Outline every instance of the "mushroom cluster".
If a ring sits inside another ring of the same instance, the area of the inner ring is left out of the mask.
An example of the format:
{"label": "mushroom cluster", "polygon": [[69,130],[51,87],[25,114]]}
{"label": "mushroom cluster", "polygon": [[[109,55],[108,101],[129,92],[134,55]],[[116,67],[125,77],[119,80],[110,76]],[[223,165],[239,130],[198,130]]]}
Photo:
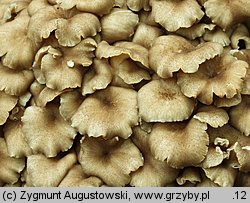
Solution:
{"label": "mushroom cluster", "polygon": [[0,0],[0,186],[69,187],[129,186],[142,187],[185,186],[250,186],[250,0],[61,0]]}

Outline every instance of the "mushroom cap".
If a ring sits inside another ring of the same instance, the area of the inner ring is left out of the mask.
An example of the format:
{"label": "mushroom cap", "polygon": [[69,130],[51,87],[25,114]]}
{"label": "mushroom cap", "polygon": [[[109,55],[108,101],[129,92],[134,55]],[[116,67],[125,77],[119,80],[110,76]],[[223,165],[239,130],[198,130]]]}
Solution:
{"label": "mushroom cap", "polygon": [[30,106],[26,109],[22,118],[23,126],[23,132],[26,139],[29,145],[32,149],[34,153],[40,153],[44,154],[48,157],[54,157],[61,151],[67,151],[73,144],[73,140],[77,133],[75,129],[71,127],[69,123],[64,120],[59,113],[58,106],[52,103],[44,107]]}
{"label": "mushroom cap", "polygon": [[42,154],[32,155],[27,158],[27,168],[25,180],[26,182],[26,186],[31,187],[31,186],[38,187],[57,187],[66,175],[68,171],[72,168],[77,161],[77,158],[75,154],[71,152],[64,156],[65,157],[60,157],[48,158]]}
{"label": "mushroom cap", "polygon": [[161,36],[156,39],[153,44],[149,51],[149,62],[150,66],[160,77],[165,78],[172,77],[174,72],[181,70],[186,73],[193,73],[197,71],[199,67],[199,65],[209,59],[213,58],[217,55],[221,54],[224,48],[220,44],[216,43],[209,42],[203,43],[195,47],[187,40],[182,37],[174,35],[168,35],[166,36]]}
{"label": "mushroom cap", "polygon": [[7,94],[4,92],[0,91],[0,125],[3,125],[6,121],[9,116],[9,112],[14,108],[18,101],[18,98],[16,96],[12,96]]}
{"label": "mushroom cap", "polygon": [[153,154],[151,152],[149,144],[149,139],[150,135],[141,129],[141,127],[134,127],[133,130],[132,140],[139,149],[143,155],[144,161],[144,162],[143,166],[131,174],[131,180],[130,184],[131,186],[140,187],[162,187],[168,184],[173,182],[176,178],[179,172],[179,170],[173,168],[168,165],[166,161],[160,161],[154,158]]}
{"label": "mushroom cap", "polygon": [[152,15],[154,18],[155,22],[156,22],[163,26],[167,31],[172,32],[184,27],[184,28],[191,27],[194,23],[198,21],[203,17],[204,13],[201,9],[201,7],[197,2],[196,0],[183,0],[179,1],[173,0],[168,0],[166,1],[153,1],[151,2],[152,6]]}
{"label": "mushroom cap", "polygon": [[91,36],[95,36],[100,30],[100,23],[98,19],[95,15],[88,13],[81,13],[75,9],[68,10],[64,10],[56,6],[49,6],[42,9],[40,9],[31,17],[28,28],[28,34],[29,38],[36,42],[40,42],[44,39],[48,38],[50,36],[51,32],[55,31],[55,35],[60,45],[72,47],[81,42],[81,37],[85,38]]}
{"label": "mushroom cap", "polygon": [[231,42],[230,37],[229,39],[230,34],[227,32],[222,31],[219,27],[214,27],[216,28],[210,31],[208,31],[204,34],[203,38],[205,41],[218,43],[222,45],[223,47],[228,46],[229,46]]}
{"label": "mushroom cap", "polygon": [[184,185],[188,183],[195,184],[201,182],[201,177],[200,170],[197,168],[192,167],[189,167],[185,168],[181,174],[177,177],[176,182],[180,185]]}
{"label": "mushroom cap", "polygon": [[[18,112],[15,112],[15,115],[11,115],[10,118],[14,119],[12,120],[9,119],[6,123],[3,130],[4,132],[4,137],[6,142],[8,153],[10,157],[20,158],[24,158],[32,154],[32,151],[27,142],[25,139],[25,137],[22,130],[22,126],[21,119],[20,119],[23,114],[24,109],[19,107],[14,107],[16,108]],[[15,110],[14,108],[13,112]]]}
{"label": "mushroom cap", "polygon": [[226,98],[225,96],[222,98],[215,96],[214,99],[214,104],[215,106],[220,108],[221,107],[230,107],[238,105],[241,101],[242,100],[241,95],[242,94],[238,93],[236,95],[231,98]]}
{"label": "mushroom cap", "polygon": [[112,80],[112,74],[111,70],[112,68],[108,62],[108,60],[102,59],[96,59],[96,57],[93,61],[93,64],[88,71],[89,72],[86,72],[83,78],[82,87],[82,95],[91,94],[95,92],[97,90],[105,89],[111,82]]}
{"label": "mushroom cap", "polygon": [[0,54],[1,60],[3,65],[13,69],[15,69],[30,68],[32,64],[35,54],[40,44],[36,44],[32,39],[28,37],[27,32],[27,27],[30,20],[30,17],[27,15],[23,15],[16,18],[12,21],[6,23],[0,26]]}
{"label": "mushroom cap", "polygon": [[180,71],[177,76],[177,83],[181,88],[182,92],[188,97],[198,98],[199,101],[207,105],[212,104],[213,100],[213,93],[222,99],[225,95],[226,98],[231,98],[241,91],[243,83],[243,80],[246,74],[246,69],[248,68],[248,64],[244,61],[238,60],[234,57],[229,55],[226,55],[221,57],[217,57],[202,64],[197,72],[190,74],[186,74]]}
{"label": "mushroom cap", "polygon": [[136,11],[140,11],[142,9],[146,11],[149,11],[151,9],[149,4],[150,0],[127,0],[127,2],[126,3],[129,9],[136,12]]}
{"label": "mushroom cap", "polygon": [[[233,149],[236,154],[236,156],[240,166],[239,169],[239,170],[243,172],[248,173],[250,172],[250,161],[249,163],[250,155],[250,145],[246,146],[242,146],[237,142],[234,147]],[[250,142],[250,139],[249,140]]]}
{"label": "mushroom cap", "polygon": [[137,99],[137,93],[135,90],[118,87],[110,86],[105,89],[98,91],[87,97],[82,103],[76,112],[71,119],[73,127],[77,128],[82,135],[87,134],[91,137],[97,137],[101,136],[108,138],[117,136],[127,139],[132,133],[132,127],[138,124]]}
{"label": "mushroom cap", "polygon": [[112,68],[113,76],[114,81],[117,77],[122,79],[125,84],[133,84],[141,82],[143,80],[148,80],[151,78],[147,70],[149,69],[148,58],[148,50],[144,47],[134,42],[126,42],[124,41],[115,43],[114,46],[110,46],[106,41],[103,41],[98,44],[96,51],[96,55],[98,59],[106,58],[110,58],[110,63]]}
{"label": "mushroom cap", "polygon": [[115,0],[69,0],[71,1],[65,0],[56,0],[57,3],[62,9],[67,10],[73,8],[74,6],[80,11],[82,11],[96,14],[100,16],[105,15],[103,14],[108,14],[114,5],[115,4]]}
{"label": "mushroom cap", "polygon": [[77,110],[83,101],[84,97],[83,99],[82,93],[81,95],[77,90],[72,91],[66,92],[60,95],[60,105],[59,110],[60,114],[66,121],[70,121],[71,118]]}
{"label": "mushroom cap", "polygon": [[237,173],[237,169],[233,168],[230,163],[230,160],[225,162],[224,163],[214,167],[208,168],[203,168],[203,170],[208,178],[212,181],[220,186],[225,187],[232,187],[234,184],[236,177]]}
{"label": "mushroom cap", "polygon": [[229,117],[227,113],[224,109],[213,106],[203,106],[199,108],[197,113],[192,117],[195,118],[202,122],[204,122],[208,124],[214,128],[221,127],[227,123],[228,123]]}
{"label": "mushroom cap", "polygon": [[102,185],[102,180],[96,177],[92,176],[87,176],[83,171],[81,165],[77,164],[75,164],[68,172],[67,174],[60,183],[59,186],[60,187],[98,187]]}
{"label": "mushroom cap", "polygon": [[[233,49],[250,49],[250,34],[248,28],[243,24],[238,24],[236,28],[232,33],[231,38],[231,45]],[[241,44],[242,42],[242,46]]]}
{"label": "mushroom cap", "polygon": [[243,21],[247,18],[250,17],[250,4],[248,0],[229,0],[231,1],[225,0],[209,0],[204,3],[204,4],[206,15],[211,19],[213,23],[217,24],[225,30],[237,23]]}
{"label": "mushroom cap", "polygon": [[219,146],[213,147],[214,146],[209,146],[207,154],[205,159],[202,161],[201,166],[203,168],[209,168],[217,166],[221,164],[226,157],[227,159],[227,155],[223,152]]}
{"label": "mushroom cap", "polygon": [[4,138],[0,138],[0,161],[1,159],[0,169],[1,173],[0,174],[0,182],[11,184],[13,184],[17,182],[20,176],[20,172],[24,169],[25,165],[25,159],[19,159],[10,157],[7,151],[7,146],[5,141]]}
{"label": "mushroom cap", "polygon": [[196,165],[200,163],[204,160],[208,150],[207,146],[209,142],[208,134],[206,133],[207,125],[206,123],[203,123],[196,119],[192,119],[187,123],[158,123],[154,125],[150,134],[149,142],[151,150],[156,159],[163,161],[165,160],[171,167],[178,168],[183,168],[187,166],[191,166]]}
{"label": "mushroom cap", "polygon": [[195,24],[188,28],[181,28],[176,31],[176,33],[191,40],[193,40],[199,37],[201,37],[205,34],[207,30],[210,31],[214,29],[215,27],[215,25],[213,24],[197,23],[199,24]]}
{"label": "mushroom cap", "polygon": [[81,141],[81,148],[78,157],[78,159],[82,167],[84,172],[89,175],[93,175],[101,178],[107,185],[112,186],[124,186],[129,183],[131,178],[129,174],[133,171],[136,171],[139,167],[143,165],[143,159],[141,154],[138,148],[134,145],[130,139],[124,140],[120,140],[115,138],[107,140],[105,140],[102,138],[94,138],[84,137]]}
{"label": "mushroom cap", "polygon": [[34,80],[34,76],[31,70],[15,70],[4,66],[0,63],[0,76],[1,74],[0,81],[0,90],[6,92],[7,94],[19,96],[22,95],[27,92],[27,91],[29,87],[33,81]]}
{"label": "mushroom cap", "polygon": [[0,25],[5,23],[9,21],[17,15],[22,11],[27,8],[27,7],[31,1],[32,0],[12,0],[4,1],[2,0],[0,4]]}
{"label": "mushroom cap", "polygon": [[103,40],[107,41],[108,43],[112,43],[117,41],[130,39],[128,38],[133,35],[136,27],[139,21],[138,15],[134,13],[130,10],[117,8],[113,8],[110,13],[101,18],[101,24],[102,30],[101,35]]}
{"label": "mushroom cap", "polygon": [[240,104],[231,108],[229,112],[230,118],[230,124],[236,128],[241,132],[248,136],[250,135],[250,98],[248,95],[244,95],[243,97],[242,95],[242,100]]}
{"label": "mushroom cap", "polygon": [[148,49],[152,46],[154,40],[158,37],[163,33],[161,29],[155,26],[148,25],[144,23],[139,23],[139,24],[136,30],[132,41],[143,46]]}
{"label": "mushroom cap", "polygon": [[181,92],[180,87],[176,83],[175,79],[168,79],[164,80],[160,79],[151,81],[142,87],[138,92],[138,100],[139,114],[140,118],[147,122],[165,122],[182,121],[188,119],[192,113],[196,102],[192,99],[188,98]]}

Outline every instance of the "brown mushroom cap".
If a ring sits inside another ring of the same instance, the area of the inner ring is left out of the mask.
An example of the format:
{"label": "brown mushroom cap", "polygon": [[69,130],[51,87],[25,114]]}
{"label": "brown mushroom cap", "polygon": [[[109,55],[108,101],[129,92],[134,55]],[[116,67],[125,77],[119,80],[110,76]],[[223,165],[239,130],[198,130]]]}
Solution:
{"label": "brown mushroom cap", "polygon": [[154,125],[151,132],[149,140],[150,148],[156,159],[158,159],[162,161],[166,160],[168,164],[172,167],[177,168],[183,168],[187,166],[195,165],[200,163],[204,160],[208,150],[207,146],[209,142],[208,134],[206,132],[207,124],[201,122],[196,119],[192,119],[187,123],[159,123]]}
{"label": "brown mushroom cap", "polygon": [[73,8],[74,6],[80,11],[82,11],[96,14],[101,16],[105,14],[108,14],[114,5],[115,0],[69,0],[56,0],[57,3],[62,9],[67,10]]}
{"label": "brown mushroom cap", "polygon": [[143,166],[131,174],[131,180],[130,185],[137,187],[162,187],[174,181],[178,174],[179,170],[173,168],[168,165],[166,161],[160,161],[154,158],[151,152],[149,145],[149,139],[150,135],[144,131],[139,127],[134,127],[133,130],[132,140],[142,153],[144,158],[144,162]]}
{"label": "brown mushroom cap", "polygon": [[184,0],[180,1],[172,0],[169,0],[165,1],[153,1],[151,2],[152,6],[152,15],[154,18],[155,22],[159,23],[161,25],[168,31],[172,32],[184,27],[191,27],[194,23],[198,21],[202,18],[204,14],[202,10],[201,11],[201,6],[194,0]]}
{"label": "brown mushroom cap", "polygon": [[209,0],[204,3],[204,5],[206,14],[212,21],[213,22],[223,28],[224,30],[229,28],[230,27],[234,24],[238,22],[245,21],[243,20],[249,17],[250,17],[250,4],[248,0],[240,0],[242,1],[234,0],[229,0],[231,1],[225,0]]}
{"label": "brown mushroom cap", "polygon": [[225,96],[227,98],[231,98],[241,91],[244,78],[246,74],[246,69],[248,68],[248,64],[244,61],[238,60],[235,57],[228,55],[220,57],[217,57],[202,64],[197,72],[191,74],[187,74],[179,72],[177,76],[178,78],[177,82],[181,89],[184,94],[188,97],[192,97],[196,98],[203,103],[208,105],[213,102],[213,94],[214,94],[221,98]]}
{"label": "brown mushroom cap", "polygon": [[137,99],[137,93],[135,90],[118,87],[110,86],[105,89],[98,91],[89,96],[83,101],[81,105],[71,119],[72,121],[72,126],[78,129],[78,130],[82,135],[87,134],[92,137],[97,137],[101,136],[109,138],[116,136],[124,138],[128,138],[132,133],[132,127],[138,124]]}
{"label": "brown mushroom cap", "polygon": [[85,38],[87,37],[96,35],[100,30],[100,23],[98,19],[95,15],[88,13],[81,13],[75,9],[67,10],[66,11],[61,9],[57,6],[49,6],[39,10],[31,17],[28,28],[28,34],[29,38],[36,42],[40,42],[44,39],[48,38],[50,36],[51,32],[55,31],[55,35],[58,40],[59,44],[63,46],[68,46],[73,47],[81,41],[81,37]]}
{"label": "brown mushroom cap", "polygon": [[12,158],[10,157],[7,151],[7,147],[4,138],[0,138],[0,161],[1,159],[0,169],[1,173],[0,174],[0,182],[11,184],[13,184],[17,182],[20,176],[20,172],[24,169],[25,165],[25,161],[24,159],[20,159]]}
{"label": "brown mushroom cap", "polygon": [[52,103],[44,107],[30,106],[26,109],[22,118],[24,135],[29,145],[32,149],[34,153],[42,153],[49,157],[54,157],[61,151],[66,151],[73,145],[73,140],[77,133],[75,129],[71,127],[69,123],[64,120],[59,113],[58,106]]}
{"label": "brown mushroom cap", "polygon": [[0,125],[3,125],[6,121],[9,116],[9,112],[14,108],[18,101],[18,98],[14,96],[9,95],[4,92],[0,91]]}
{"label": "brown mushroom cap", "polygon": [[219,146],[213,147],[214,146],[209,146],[208,151],[206,155],[206,157],[202,162],[201,164],[202,168],[209,168],[214,167],[220,165],[223,161],[224,159],[228,158],[226,153],[222,151],[220,147]]}
{"label": "brown mushroom cap", "polygon": [[25,178],[26,186],[31,187],[31,186],[38,187],[54,187],[58,186],[63,179],[67,173],[73,166],[76,163],[77,159],[76,154],[71,152],[64,156],[65,157],[60,157],[48,158],[41,154],[36,155],[32,155],[27,158],[27,170],[25,176]]}
{"label": "brown mushroom cap", "polygon": [[130,139],[125,140],[121,140],[114,138],[109,140],[105,140],[101,138],[94,138],[84,137],[81,141],[81,148],[78,157],[78,159],[82,167],[84,172],[89,175],[93,175],[101,178],[107,185],[112,186],[123,186],[129,183],[131,178],[129,174],[133,171],[136,171],[139,167],[143,165],[143,159],[141,154],[138,148],[134,145]]}
{"label": "brown mushroom cap", "polygon": [[154,80],[148,83],[141,88],[138,92],[138,99],[139,115],[144,121],[149,122],[165,122],[182,121],[188,119],[192,113],[194,108],[195,102],[193,99],[188,98],[184,96],[179,87],[174,79],[167,79],[165,80],[162,79],[158,80]]}
{"label": "brown mushroom cap", "polygon": [[76,164],[69,170],[67,174],[60,183],[59,186],[60,187],[98,187],[102,185],[102,180],[99,179],[99,178],[92,176],[87,176],[83,171],[81,165],[77,164]]}
{"label": "brown mushroom cap", "polygon": [[23,15],[16,18],[12,21],[6,23],[2,25],[0,25],[0,55],[3,65],[13,69],[30,68],[32,64],[35,54],[40,44],[36,44],[32,39],[27,36],[27,28],[30,18],[28,15]]}
{"label": "brown mushroom cap", "polygon": [[230,123],[241,132],[245,134],[246,136],[250,135],[250,97],[247,95],[243,96],[242,95],[242,100],[240,104],[231,108],[229,113],[230,117]]}
{"label": "brown mushroom cap", "polygon": [[101,18],[101,24],[102,30],[101,35],[103,40],[108,41],[106,42],[111,43],[122,40],[126,40],[131,36],[133,35],[137,24],[138,24],[139,20],[138,15],[127,9],[113,8],[110,13]]}
{"label": "brown mushroom cap", "polygon": [[223,31],[218,27],[216,27],[216,28],[210,31],[208,31],[204,34],[203,38],[205,41],[218,43],[222,45],[224,47],[230,45],[231,42],[229,36],[231,35],[228,33]]}
{"label": "brown mushroom cap", "polygon": [[199,67],[199,65],[209,59],[213,58],[217,55],[221,54],[224,48],[220,44],[216,43],[209,42],[201,44],[196,47],[193,46],[189,41],[182,37],[174,35],[168,35],[166,36],[161,36],[156,39],[153,44],[149,52],[149,63],[151,67],[160,77],[165,78],[172,77],[174,72],[181,70],[186,73],[193,73],[197,71]]}
{"label": "brown mushroom cap", "polygon": [[221,127],[227,123],[229,119],[229,117],[227,113],[224,109],[213,106],[203,106],[198,109],[198,113],[196,113],[193,117],[199,120],[199,121],[204,122],[208,124],[214,128]]}

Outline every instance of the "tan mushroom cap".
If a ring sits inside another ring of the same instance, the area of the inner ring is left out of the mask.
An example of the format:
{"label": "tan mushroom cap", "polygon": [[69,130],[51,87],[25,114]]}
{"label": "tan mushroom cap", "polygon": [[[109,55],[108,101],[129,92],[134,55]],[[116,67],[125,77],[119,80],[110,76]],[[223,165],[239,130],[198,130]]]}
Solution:
{"label": "tan mushroom cap", "polygon": [[27,170],[25,176],[25,178],[26,186],[31,187],[31,186],[38,187],[57,187],[69,171],[77,161],[77,158],[75,154],[71,152],[64,156],[65,157],[60,157],[48,158],[41,154],[36,155],[32,155],[27,158]]}
{"label": "tan mushroom cap", "polygon": [[233,168],[230,162],[230,160],[228,160],[224,162],[224,163],[214,167],[210,168],[203,168],[203,170],[208,178],[212,181],[220,186],[225,187],[232,187],[234,184],[236,177],[237,173],[237,169]]}
{"label": "tan mushroom cap", "polygon": [[12,21],[6,23],[2,25],[0,25],[0,55],[3,65],[13,69],[30,68],[32,64],[34,57],[39,45],[37,44],[31,39],[27,36],[27,28],[30,18],[28,15],[23,15],[16,18]]}
{"label": "tan mushroom cap", "polygon": [[102,179],[107,185],[112,186],[124,186],[129,183],[131,178],[130,175],[131,171],[136,171],[139,167],[143,165],[143,159],[141,154],[138,148],[134,145],[130,139],[125,140],[121,140],[114,138],[109,140],[105,140],[101,138],[94,138],[84,137],[81,141],[81,148],[78,156],[78,160],[82,166],[83,170],[87,175],[91,175],[96,176]]}
{"label": "tan mushroom cap", "polygon": [[150,0],[127,0],[126,5],[127,3],[128,8],[133,11],[140,11],[142,9],[146,11],[152,10],[151,9],[149,4]]}
{"label": "tan mushroom cap", "polygon": [[149,144],[149,139],[150,135],[141,129],[141,127],[134,127],[133,130],[132,140],[142,153],[144,158],[144,162],[143,166],[131,174],[131,180],[130,184],[131,186],[140,187],[162,187],[168,184],[173,182],[176,178],[178,176],[179,170],[172,168],[168,165],[166,161],[160,161],[154,158],[154,157],[151,152]]}
{"label": "tan mushroom cap", "polygon": [[115,43],[114,46],[109,45],[106,41],[103,41],[99,43],[97,48],[96,51],[96,57],[100,59],[105,58],[111,58],[117,56],[121,56],[125,58],[125,59],[130,58],[132,60],[136,62],[139,62],[141,65],[142,66],[146,68],[149,68],[148,55],[148,50],[144,47],[134,42],[131,42],[123,41]]}
{"label": "tan mushroom cap", "polygon": [[227,113],[224,109],[213,106],[203,106],[199,108],[198,111],[193,117],[197,119],[202,122],[204,122],[208,124],[214,128],[221,127],[227,123],[228,123],[229,117]]}
{"label": "tan mushroom cap", "polygon": [[96,14],[100,16],[105,15],[103,14],[108,14],[114,5],[115,0],[69,0],[56,0],[57,3],[62,9],[67,10],[73,8],[74,6],[80,11],[82,11]]}
{"label": "tan mushroom cap", "polygon": [[91,94],[93,93],[97,90],[105,89],[111,82],[112,80],[112,74],[111,70],[112,68],[106,59],[96,59],[96,58],[93,60],[93,64],[88,71],[89,72],[86,72],[83,78],[82,87],[82,95]]}
{"label": "tan mushroom cap", "polygon": [[75,129],[71,127],[69,123],[64,120],[59,113],[58,106],[52,103],[44,107],[30,106],[25,110],[24,115],[21,119],[23,123],[23,131],[25,138],[32,149],[34,153],[42,153],[49,157],[54,157],[61,151],[67,151],[73,145],[73,140],[77,133]]}
{"label": "tan mushroom cap", "polygon": [[221,54],[224,48],[220,44],[216,43],[209,42],[201,44],[196,47],[193,46],[189,41],[182,37],[174,35],[161,36],[156,39],[153,44],[149,52],[149,63],[151,67],[160,77],[165,78],[172,77],[174,72],[181,70],[186,73],[193,73],[197,71],[199,67],[199,65],[209,59],[213,58],[217,55]]}
{"label": "tan mushroom cap", "polygon": [[135,90],[118,87],[110,86],[105,89],[96,92],[86,98],[71,119],[73,127],[77,128],[82,135],[87,134],[91,137],[97,137],[102,136],[108,138],[118,136],[127,139],[132,133],[132,127],[138,124],[137,99],[137,93]]}
{"label": "tan mushroom cap", "polygon": [[242,100],[240,104],[231,108],[229,113],[230,117],[230,124],[236,128],[241,132],[248,136],[250,135],[250,97],[247,95],[243,96],[242,95]]}
{"label": "tan mushroom cap", "polygon": [[177,168],[183,168],[187,166],[191,166],[196,165],[200,163],[204,160],[208,150],[207,146],[209,142],[208,134],[206,132],[207,124],[201,122],[196,119],[192,119],[187,123],[160,123],[154,125],[149,139],[150,148],[156,159],[158,159],[162,161],[166,160],[168,164],[172,167]]}
{"label": "tan mushroom cap", "polygon": [[218,146],[214,147],[213,146],[209,146],[207,154],[205,159],[202,161],[201,166],[203,168],[209,168],[217,166],[221,164],[226,157],[227,159],[227,154],[221,150],[222,149]]}
{"label": "tan mushroom cap", "polygon": [[213,100],[213,93],[222,99],[225,95],[226,98],[231,98],[241,91],[243,83],[243,80],[246,74],[246,69],[248,68],[248,64],[244,61],[238,60],[235,57],[228,55],[220,57],[217,57],[202,64],[197,72],[191,74],[187,74],[179,72],[177,76],[178,78],[177,82],[180,87],[182,91],[187,97],[191,97],[198,98],[199,101],[207,105],[212,104]]}
{"label": "tan mushroom cap", "polygon": [[40,68],[39,65],[41,62],[41,70],[42,76],[40,74],[39,78],[43,81],[43,78],[40,77],[44,77],[46,84],[49,88],[61,91],[67,88],[73,88],[80,87],[82,82],[82,75],[84,71],[82,66],[88,66],[92,64],[92,60],[94,56],[93,52],[96,46],[96,42],[91,38],[83,39],[79,44],[72,48],[58,48],[56,49],[50,46],[41,48],[38,52],[36,56],[36,60],[34,64],[34,69]]}
{"label": "tan mushroom cap", "polygon": [[249,67],[248,67],[246,75],[243,83],[243,87],[241,93],[241,94],[245,94],[249,95],[250,93],[250,50],[248,49],[244,49],[246,50],[239,50],[241,51],[235,50],[237,51],[233,50],[231,51],[232,55],[236,57],[240,60],[242,60],[248,63]]}
{"label": "tan mushroom cap", "polygon": [[212,181],[204,175],[204,176],[201,181],[202,182],[197,183],[196,186],[197,187],[220,187],[220,186]]}
{"label": "tan mushroom cap", "polygon": [[28,156],[32,154],[32,151],[27,142],[23,133],[22,129],[21,116],[23,115],[24,109],[25,108],[19,107],[15,107],[15,108],[12,112],[15,110],[14,114],[9,117],[13,119],[14,120],[8,120],[5,125],[3,130],[4,132],[4,137],[6,142],[8,153],[10,157],[21,158],[27,157]]}
{"label": "tan mushroom cap", "polygon": [[216,27],[216,28],[210,31],[205,32],[204,36],[203,37],[204,40],[209,42],[213,42],[221,44],[224,47],[230,45],[231,42],[229,37],[230,35],[230,33],[222,31],[219,27]]}
{"label": "tan mushroom cap", "polygon": [[241,101],[242,100],[241,95],[242,94],[238,93],[236,95],[231,98],[227,98],[225,97],[221,98],[216,96],[214,98],[214,105],[220,108],[221,107],[230,107],[238,105]]}
{"label": "tan mushroom cap", "polygon": [[158,37],[163,33],[161,29],[157,27],[145,24],[146,23],[139,23],[139,24],[136,30],[132,41],[143,46],[148,49],[152,46],[154,40]]}
{"label": "tan mushroom cap", "polygon": [[51,1],[51,4],[49,0],[32,0],[28,6],[28,13],[31,17],[32,16],[36,13],[37,13],[37,11],[46,7],[50,7],[52,2]]}
{"label": "tan mushroom cap", "polygon": [[164,80],[160,79],[151,81],[142,87],[138,92],[138,100],[139,114],[140,118],[147,122],[165,122],[182,121],[188,119],[192,113],[196,102],[192,99],[188,98],[181,92],[180,87],[176,83],[176,79],[168,79]]}
{"label": "tan mushroom cap", "polygon": [[77,110],[83,101],[84,97],[76,90],[73,91],[67,92],[66,92],[60,95],[60,104],[59,111],[61,115],[65,120],[70,121],[70,120]]}
{"label": "tan mushroom cap", "polygon": [[4,92],[0,91],[0,125],[3,125],[6,121],[9,116],[9,112],[14,108],[18,101],[18,98],[14,96],[9,95]]}
{"label": "tan mushroom cap", "polygon": [[201,176],[200,172],[198,168],[190,167],[186,167],[188,168],[185,168],[183,172],[177,177],[176,182],[180,185],[185,185],[186,183],[190,183],[195,184],[199,182],[201,182]]}
{"label": "tan mushroom cap", "polygon": [[110,43],[111,43],[118,41],[130,39],[128,38],[133,35],[137,25],[139,21],[138,15],[127,9],[113,8],[110,13],[106,15],[101,18],[101,22],[102,32],[101,31],[102,40],[104,40]]}
{"label": "tan mushroom cap", "polygon": [[180,1],[172,0],[168,0],[166,1],[152,1],[152,15],[154,18],[155,22],[159,23],[161,25],[168,31],[173,32],[179,29],[180,28],[184,28],[191,27],[194,23],[198,21],[203,17],[204,13],[201,9],[201,6],[194,0],[184,0]]}
{"label": "tan mushroom cap", "polygon": [[31,70],[14,70],[4,66],[0,63],[0,76],[1,74],[0,81],[0,90],[6,92],[7,94],[19,96],[27,92],[28,89],[30,85],[34,79],[34,76]]}
{"label": "tan mushroom cap", "polygon": [[248,0],[244,0],[238,1],[240,0],[233,0],[227,1],[229,0],[208,0],[204,5],[206,14],[212,21],[213,22],[221,27],[225,30],[237,23],[243,21],[247,18],[250,17],[250,4]]}
{"label": "tan mushroom cap", "polygon": [[236,156],[240,166],[239,169],[241,171],[246,173],[248,172],[249,174],[250,170],[250,161],[249,163],[250,157],[250,137],[249,139],[249,143],[248,143],[249,145],[247,146],[242,146],[237,142],[234,147],[233,149],[236,154]]}
{"label": "tan mushroom cap", "polygon": [[83,171],[81,165],[77,164],[75,164],[69,171],[67,174],[60,183],[59,186],[60,187],[98,187],[102,185],[102,180],[99,179],[99,178],[92,176],[87,176]]}
{"label": "tan mushroom cap", "polygon": [[17,182],[20,176],[20,172],[24,169],[25,165],[25,160],[23,159],[18,159],[10,157],[7,151],[7,147],[4,138],[0,138],[0,157],[1,161],[0,168],[1,173],[0,174],[0,182],[11,184],[13,184]]}
{"label": "tan mushroom cap", "polygon": [[182,28],[178,29],[175,33],[176,33],[191,40],[193,40],[199,37],[201,37],[205,34],[207,30],[210,31],[214,29],[215,27],[215,25],[213,24],[197,23],[199,24],[195,24],[188,28]]}
{"label": "tan mushroom cap", "polygon": [[4,1],[2,0],[0,3],[0,25],[5,23],[11,20],[12,18],[23,10],[27,8],[27,7],[31,1],[32,0],[9,0]]}
{"label": "tan mushroom cap", "polygon": [[243,43],[245,47],[243,48],[248,49],[250,49],[250,34],[248,28],[243,24],[238,24],[236,28],[233,32],[231,36],[231,44],[232,48],[237,49],[242,48],[239,45],[240,42],[244,42]]}
{"label": "tan mushroom cap", "polygon": [[50,36],[51,32],[55,31],[55,35],[60,45],[73,47],[81,41],[81,38],[85,38],[91,36],[95,36],[100,30],[100,23],[98,19],[95,15],[88,13],[81,13],[75,9],[67,10],[63,10],[57,6],[49,6],[39,10],[31,17],[28,28],[28,34],[29,38],[36,42],[40,42],[44,39],[48,38]]}

